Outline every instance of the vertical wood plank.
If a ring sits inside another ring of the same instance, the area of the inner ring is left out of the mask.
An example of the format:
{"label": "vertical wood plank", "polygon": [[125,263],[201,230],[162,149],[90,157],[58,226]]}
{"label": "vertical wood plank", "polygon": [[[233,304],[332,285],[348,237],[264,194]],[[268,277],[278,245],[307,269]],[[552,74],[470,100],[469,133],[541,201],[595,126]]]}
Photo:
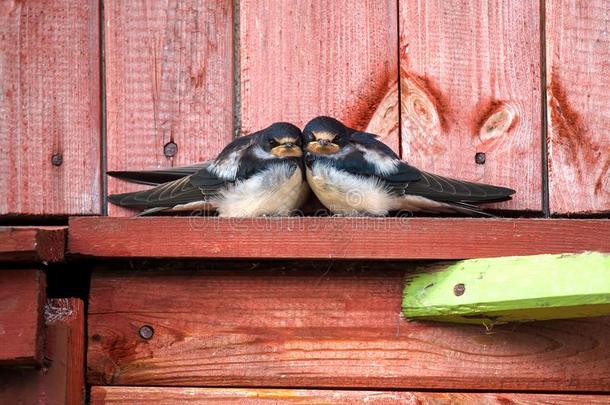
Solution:
{"label": "vertical wood plank", "polygon": [[45,309],[45,318],[47,330],[45,345],[45,358],[50,361],[47,374],[40,380],[40,393],[44,386],[48,394],[53,394],[54,401],[49,399],[49,403],[54,403],[70,405],[79,405],[83,404],[85,385],[85,320],[84,301],[75,298],[48,299]]}
{"label": "vertical wood plank", "polygon": [[610,3],[604,0],[576,1],[546,0],[546,46],[548,125],[550,208],[553,214],[610,212]]}
{"label": "vertical wood plank", "polygon": [[46,292],[45,275],[41,271],[30,269],[10,270],[0,269],[0,365],[20,365],[31,366],[40,364],[42,352],[42,310],[45,300]]}
{"label": "vertical wood plank", "polygon": [[[508,0],[486,1],[477,0],[425,1],[400,0],[401,115],[403,158],[420,168],[447,176],[512,187],[518,191],[513,200],[495,206],[505,209],[541,211],[541,111],[539,3],[534,1],[515,3]],[[474,159],[477,152],[485,153],[485,164],[477,164]]]}
{"label": "vertical wood plank", "polygon": [[[190,164],[213,157],[232,139],[232,52],[232,0],[171,0],[144,2],[110,0],[105,3],[105,31],[107,110],[107,157],[109,170],[158,168]],[[109,178],[109,193],[132,191],[138,187]],[[164,146],[173,142],[177,147],[174,155],[167,157],[164,153]],[[116,215],[128,212],[110,204],[109,213]]]}
{"label": "vertical wood plank", "polygon": [[316,115],[331,115],[358,129],[367,129],[380,134],[385,142],[395,150],[399,150],[398,119],[397,63],[397,6],[395,0],[338,1],[256,0],[240,0],[240,46],[241,114],[242,132],[250,133],[275,121],[289,121],[301,127]]}
{"label": "vertical wood plank", "polygon": [[30,1],[0,1],[0,153],[2,157],[0,161],[0,215],[63,215],[96,214],[100,212],[100,147],[99,4],[96,0],[79,1],[61,0],[55,1],[34,0]]}

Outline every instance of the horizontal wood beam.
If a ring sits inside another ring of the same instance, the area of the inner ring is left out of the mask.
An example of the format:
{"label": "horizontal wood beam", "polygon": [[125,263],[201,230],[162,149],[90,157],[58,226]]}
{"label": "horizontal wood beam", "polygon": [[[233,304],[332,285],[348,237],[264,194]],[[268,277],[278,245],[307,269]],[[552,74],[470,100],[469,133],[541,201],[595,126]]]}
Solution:
{"label": "horizontal wood beam", "polygon": [[401,298],[404,279],[414,267],[403,263],[328,263],[306,262],[299,264],[260,263],[247,271],[230,269],[217,263],[214,269],[202,268],[208,263],[192,262],[182,266],[176,263],[148,264],[145,271],[131,270],[129,264],[118,263],[93,271],[88,316],[88,380],[91,385],[237,387],[295,387],[428,390],[609,391],[610,384],[610,317],[535,322],[494,326],[490,332],[480,325],[456,325],[426,322],[410,322],[401,317]]}
{"label": "horizontal wood beam", "polygon": [[210,402],[221,404],[284,403],[347,404],[362,403],[385,404],[456,404],[483,403],[488,405],[514,403],[525,405],[532,405],[544,403],[555,404],[608,404],[610,397],[605,395],[526,394],[504,393],[466,393],[454,392],[450,393],[394,391],[358,391],[336,390],[278,389],[213,388],[131,387],[115,387],[93,386],[91,392],[91,405],[130,405],[136,403],[153,403],[158,405],[197,404],[206,404]]}
{"label": "horizontal wood beam", "polygon": [[63,260],[66,241],[66,227],[0,227],[0,262],[4,261],[9,262],[21,261],[34,262],[58,262]]}
{"label": "horizontal wood beam", "polygon": [[32,269],[16,270],[10,270],[0,269],[0,365],[29,366],[39,365],[42,358],[42,319],[43,307],[46,297],[45,274],[41,271]]}
{"label": "horizontal wood beam", "polygon": [[75,217],[70,219],[68,251],[74,255],[126,258],[147,257],[186,258],[294,259],[458,259],[554,253],[576,253],[584,251],[610,251],[610,220],[433,218],[335,218],[309,217],[238,219],[223,219],[215,217],[163,217],[141,218]]}

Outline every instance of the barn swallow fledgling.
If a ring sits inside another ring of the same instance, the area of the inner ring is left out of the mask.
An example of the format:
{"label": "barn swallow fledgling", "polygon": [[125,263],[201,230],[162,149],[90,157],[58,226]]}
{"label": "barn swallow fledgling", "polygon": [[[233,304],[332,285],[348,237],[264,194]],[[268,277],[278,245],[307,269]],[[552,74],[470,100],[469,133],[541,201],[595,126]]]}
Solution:
{"label": "barn swallow fledgling", "polygon": [[307,181],[318,199],[334,214],[362,216],[362,215],[383,216],[392,211],[416,211],[436,213],[465,213],[471,215],[488,215],[478,209],[474,204],[507,200],[515,191],[508,188],[451,179],[422,171],[403,162],[390,148],[378,140],[375,135],[357,131],[347,127],[333,118],[324,116],[312,119],[303,130],[303,135]]}
{"label": "barn swallow fledgling", "polygon": [[147,209],[141,215],[164,211],[191,211],[200,209],[208,211],[216,210],[221,217],[281,216],[290,214],[301,206],[309,192],[303,170],[300,128],[288,123],[275,123],[267,128],[247,136],[240,137],[225,147],[215,160],[186,167],[134,172],[107,172],[111,176],[132,182],[158,186],[147,190],[109,196],[109,201],[116,205]]}

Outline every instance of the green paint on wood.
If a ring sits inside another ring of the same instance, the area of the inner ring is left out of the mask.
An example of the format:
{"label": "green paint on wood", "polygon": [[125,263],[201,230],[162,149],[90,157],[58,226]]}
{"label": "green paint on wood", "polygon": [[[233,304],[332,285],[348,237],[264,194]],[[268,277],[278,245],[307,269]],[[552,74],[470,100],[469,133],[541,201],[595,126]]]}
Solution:
{"label": "green paint on wood", "polygon": [[490,325],[515,321],[519,322],[537,320],[570,318],[606,315],[610,314],[610,255],[590,252],[579,254],[546,255],[467,260],[428,268],[423,272],[408,277],[403,296],[403,312],[406,318]]}

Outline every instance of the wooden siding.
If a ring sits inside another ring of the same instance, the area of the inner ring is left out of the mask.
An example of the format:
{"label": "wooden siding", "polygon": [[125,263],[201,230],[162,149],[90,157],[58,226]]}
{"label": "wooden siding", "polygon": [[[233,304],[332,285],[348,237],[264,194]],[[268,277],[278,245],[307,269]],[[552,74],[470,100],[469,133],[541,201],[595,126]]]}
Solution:
{"label": "wooden siding", "polygon": [[101,213],[101,161],[99,17],[99,2],[95,0],[61,0],[53,1],[0,1],[0,155],[0,215],[32,215],[43,216],[60,215],[97,214]]}
{"label": "wooden siding", "polygon": [[552,213],[559,214],[610,212],[610,2],[604,0],[572,1],[546,0],[546,67],[549,167],[550,207]]}
{"label": "wooden siding", "polygon": [[[109,170],[142,169],[187,165],[214,157],[232,138],[233,96],[232,1],[228,0],[169,0],[142,2],[108,0],[104,2],[107,127],[107,162]],[[108,190],[110,194],[136,190],[137,186],[109,178]],[[110,215],[133,215],[132,212],[109,205]]]}
{"label": "wooden siding", "polygon": [[[542,211],[540,40],[540,15],[538,2],[532,1],[521,2],[518,6],[510,0],[488,2],[480,0],[450,1],[439,0],[419,2],[400,0],[401,111],[403,158],[425,170],[451,177],[511,187],[517,191],[512,201],[498,204],[498,208],[517,210]],[[485,164],[475,162],[476,153],[485,153]]]}
{"label": "wooden siding", "polygon": [[241,122],[243,133],[250,133],[275,121],[290,121],[301,127],[317,115],[332,115],[361,130],[367,128],[382,135],[384,141],[395,150],[399,149],[398,123],[397,60],[397,9],[395,0],[338,1],[258,0],[240,0],[240,49]]}
{"label": "wooden siding", "polygon": [[[259,264],[248,269],[229,270],[220,263],[213,269],[197,270],[201,265],[194,264],[187,270],[169,266],[157,268],[148,264],[147,271],[132,271],[128,264],[96,269],[92,279],[88,322],[89,328],[88,381],[94,385],[217,386],[259,387],[339,387],[461,390],[606,391],[610,383],[610,346],[604,343],[610,338],[610,318],[581,319],[498,326],[487,332],[483,326],[435,324],[405,321],[400,315],[402,284],[410,266],[388,263],[381,265],[358,263],[347,265],[309,262],[301,265]],[[141,335],[143,325],[152,328],[153,333]]]}

